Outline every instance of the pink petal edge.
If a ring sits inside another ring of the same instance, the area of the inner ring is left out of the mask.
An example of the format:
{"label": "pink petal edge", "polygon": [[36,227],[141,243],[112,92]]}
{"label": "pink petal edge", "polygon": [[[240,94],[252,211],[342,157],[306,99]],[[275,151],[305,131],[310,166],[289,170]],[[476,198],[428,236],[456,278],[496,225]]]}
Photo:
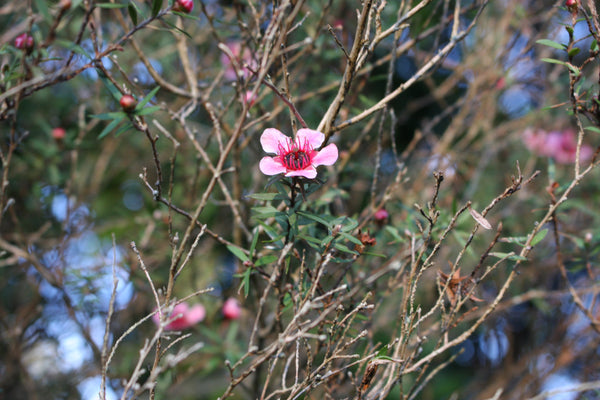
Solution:
{"label": "pink petal edge", "polygon": [[290,171],[285,174],[286,177],[293,177],[295,176],[304,177],[308,179],[313,179],[317,176],[317,172],[314,166],[310,166],[301,170]]}
{"label": "pink petal edge", "polygon": [[298,130],[296,137],[296,144],[302,145],[306,139],[313,149],[316,149],[321,146],[321,145],[325,139],[325,135],[319,131],[303,128]]}
{"label": "pink petal edge", "polygon": [[186,315],[186,319],[187,319],[189,323],[194,324],[201,321],[205,318],[206,313],[205,308],[200,304],[196,304],[198,305],[194,305],[191,309],[189,309]]}
{"label": "pink petal edge", "polygon": [[315,167],[321,165],[333,165],[337,161],[338,157],[338,151],[337,147],[333,142],[319,151],[318,154],[313,157],[312,163]]}
{"label": "pink petal edge", "polygon": [[259,164],[259,168],[262,173],[266,175],[276,175],[281,173],[285,173],[287,171],[286,167],[276,161],[271,157],[266,156],[261,159]]}
{"label": "pink petal edge", "polygon": [[278,153],[279,144],[286,145],[291,138],[288,137],[278,130],[273,128],[266,128],[261,136],[260,140],[263,150],[267,153],[279,154]]}

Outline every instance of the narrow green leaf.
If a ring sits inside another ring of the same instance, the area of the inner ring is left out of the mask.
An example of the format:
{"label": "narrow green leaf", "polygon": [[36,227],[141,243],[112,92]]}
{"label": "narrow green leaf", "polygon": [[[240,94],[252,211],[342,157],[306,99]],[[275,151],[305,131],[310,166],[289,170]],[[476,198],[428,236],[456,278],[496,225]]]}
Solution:
{"label": "narrow green leaf", "polygon": [[252,257],[252,256],[255,252],[256,247],[258,242],[259,234],[259,232],[258,227],[254,229],[253,237],[251,245],[249,251],[250,256]]}
{"label": "narrow green leaf", "polygon": [[560,60],[549,58],[541,58],[541,62],[542,61],[549,63],[558,64],[567,66],[569,64],[565,62]]}
{"label": "narrow green leaf", "polygon": [[278,260],[278,256],[276,255],[268,255],[261,257],[253,264],[258,267],[259,266],[266,265],[274,262]]}
{"label": "narrow green leaf", "polygon": [[228,250],[239,259],[244,262],[250,261],[248,257],[242,249],[236,246],[232,245],[227,245]]}
{"label": "narrow green leaf", "polygon": [[156,17],[162,7],[163,1],[164,0],[153,0],[152,5],[152,17]]}
{"label": "narrow green leaf", "polygon": [[102,120],[112,120],[118,117],[123,117],[127,114],[121,111],[118,112],[112,112],[99,114],[91,115],[92,118],[94,118]]}
{"label": "narrow green leaf", "polygon": [[121,122],[124,116],[116,118],[106,126],[100,134],[99,133],[98,139],[101,139],[107,135],[113,130],[115,129],[117,125]]}
{"label": "narrow green leaf", "polygon": [[573,57],[577,55],[580,51],[580,49],[576,47],[574,48],[573,48],[568,52],[568,56],[571,57]]}
{"label": "narrow green leaf", "polygon": [[158,86],[153,89],[141,100],[140,101],[136,107],[136,109],[142,109],[156,94],[160,88],[160,86]]}
{"label": "narrow green leaf", "polygon": [[265,201],[271,201],[275,199],[279,194],[277,193],[257,193],[253,194],[247,195],[248,198],[251,198],[256,200]]}
{"label": "narrow green leaf", "polygon": [[161,109],[161,106],[160,106],[156,105],[158,106],[153,106],[144,108],[134,112],[135,115],[142,116],[150,114]]}
{"label": "narrow green leaf", "polygon": [[[192,39],[191,35],[176,26],[172,23],[166,20],[167,19],[162,19],[161,21],[173,29],[185,35],[190,39]],[[181,13],[174,12],[174,14],[179,14]]]}
{"label": "narrow green leaf", "polygon": [[127,131],[131,129],[134,129],[133,125],[129,123],[127,123],[122,126],[115,132],[115,136],[118,136]]}
{"label": "narrow green leaf", "polygon": [[327,221],[323,218],[317,215],[308,212],[302,211],[298,211],[297,213],[302,216],[309,219],[320,223],[328,227],[330,225],[328,221]]}
{"label": "narrow green leaf", "polygon": [[335,243],[334,246],[336,249],[342,252],[351,254],[358,255],[359,253],[354,250],[349,249],[348,247],[340,243]]}
{"label": "narrow green leaf", "polygon": [[600,128],[593,126],[587,126],[589,127],[585,127],[584,129],[597,133],[600,133]]}
{"label": "narrow green leaf", "polygon": [[534,246],[544,239],[548,231],[548,229],[544,229],[542,230],[541,230],[535,235],[531,241],[531,246]]}
{"label": "narrow green leaf", "polygon": [[541,40],[537,40],[536,43],[544,45],[550,47],[560,50],[566,50],[566,46],[564,45],[548,39],[539,39]]}
{"label": "narrow green leaf", "polygon": [[137,25],[138,20],[137,15],[137,11],[133,4],[135,3],[130,3],[128,6],[128,12],[130,17],[133,24],[133,25]]}
{"label": "narrow green leaf", "polygon": [[502,259],[505,259],[513,261],[527,261],[527,258],[519,255],[515,254],[500,252],[490,252],[489,255],[490,256]]}
{"label": "narrow green leaf", "polygon": [[357,238],[349,234],[342,232],[340,232],[340,235],[349,241],[358,245],[361,246],[363,245],[361,241]]}
{"label": "narrow green leaf", "polygon": [[127,4],[111,3],[99,3],[94,5],[99,8],[111,9],[115,9],[124,8],[128,6]]}
{"label": "narrow green leaf", "polygon": [[593,40],[590,46],[590,51],[594,52],[599,50],[598,44],[596,40]]}

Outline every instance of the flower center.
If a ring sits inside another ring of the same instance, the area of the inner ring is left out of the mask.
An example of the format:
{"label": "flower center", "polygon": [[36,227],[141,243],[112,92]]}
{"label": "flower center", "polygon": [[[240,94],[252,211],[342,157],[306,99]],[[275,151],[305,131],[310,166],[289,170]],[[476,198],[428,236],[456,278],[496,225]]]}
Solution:
{"label": "flower center", "polygon": [[297,144],[290,141],[287,145],[287,148],[280,144],[279,147],[279,154],[281,162],[288,170],[302,170],[309,167],[311,164],[311,156],[313,152],[307,139],[304,143]]}
{"label": "flower center", "polygon": [[309,155],[305,152],[301,150],[297,150],[286,154],[282,158],[282,162],[284,166],[288,169],[293,170],[300,170],[304,169],[310,165],[310,159]]}

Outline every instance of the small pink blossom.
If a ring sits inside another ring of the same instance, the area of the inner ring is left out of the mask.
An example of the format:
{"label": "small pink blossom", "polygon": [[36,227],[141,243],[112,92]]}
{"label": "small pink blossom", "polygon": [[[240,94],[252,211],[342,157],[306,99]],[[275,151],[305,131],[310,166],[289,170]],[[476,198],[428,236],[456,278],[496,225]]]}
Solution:
{"label": "small pink blossom", "polygon": [[51,130],[53,131],[51,132],[52,136],[55,140],[62,140],[64,139],[66,135],[66,131],[64,128],[60,127],[57,127]]}
{"label": "small pink blossom", "polygon": [[247,79],[251,76],[250,70],[244,66],[244,64],[249,65],[252,69],[256,69],[257,65],[256,61],[252,57],[250,50],[246,47],[242,48],[242,43],[238,42],[229,42],[227,45],[241,70],[237,71],[232,61],[227,54],[223,53],[221,54],[220,59],[221,63],[225,69],[224,76],[226,80],[232,81],[237,80],[238,76],[237,77],[238,72],[242,78]]}
{"label": "small pink blossom", "polygon": [[247,105],[248,103],[248,108],[252,107],[255,102],[257,98],[257,96],[251,91],[249,90],[244,93],[244,101]]}
{"label": "small pink blossom", "polygon": [[32,37],[26,33],[23,33],[15,38],[15,42],[14,43],[16,48],[21,49],[32,49],[33,47],[33,37]]}
{"label": "small pink blossom", "polygon": [[176,0],[174,4],[174,10],[177,11],[186,13],[190,13],[193,9],[194,5],[193,0]]}
{"label": "small pink blossom", "polygon": [[227,319],[233,320],[238,319],[241,315],[242,310],[237,299],[233,298],[228,298],[224,303],[222,309],[223,316]]}
{"label": "small pink blossom", "polygon": [[[171,321],[165,326],[164,330],[182,330],[190,327],[201,321],[205,318],[206,313],[205,308],[200,304],[196,304],[190,308],[186,302],[177,304],[174,308],[172,312],[166,320]],[[160,317],[157,311],[152,318],[156,325],[160,325]]]}
{"label": "small pink blossom", "polygon": [[259,166],[261,171],[266,175],[271,175],[284,174],[288,177],[293,177],[298,176],[310,179],[314,179],[317,175],[316,167],[323,165],[333,165],[336,161],[338,157],[338,150],[336,145],[332,143],[323,148],[319,151],[315,150],[322,145],[325,139],[325,135],[318,131],[304,128],[297,131],[296,140],[293,140],[276,129],[267,127],[261,136],[260,140],[263,150],[268,153],[273,153],[277,155],[274,157],[267,156],[261,159]]}
{"label": "small pink blossom", "polygon": [[374,219],[377,221],[384,221],[389,217],[389,213],[383,208],[382,208],[378,210],[377,210],[374,215]]}
{"label": "small pink blossom", "polygon": [[[533,152],[543,156],[547,156],[552,158],[559,163],[566,164],[575,162],[577,145],[577,135],[573,130],[569,129],[561,131],[555,131],[547,132],[541,129],[536,130],[528,129],[523,134],[523,141],[528,149]],[[585,161],[590,160],[593,154],[593,150],[589,145],[583,144],[580,150],[580,160]]]}

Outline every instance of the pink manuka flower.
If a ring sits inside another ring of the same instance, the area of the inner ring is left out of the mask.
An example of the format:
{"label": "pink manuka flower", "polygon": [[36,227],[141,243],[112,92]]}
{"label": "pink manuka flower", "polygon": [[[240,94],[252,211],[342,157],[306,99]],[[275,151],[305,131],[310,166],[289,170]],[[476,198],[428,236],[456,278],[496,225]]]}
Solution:
{"label": "pink manuka flower", "polygon": [[385,221],[389,217],[389,213],[383,208],[381,208],[374,213],[374,219],[377,221]]}
{"label": "pink manuka flower", "polygon": [[248,69],[244,67],[244,63],[256,70],[257,65],[256,61],[252,57],[250,50],[246,47],[242,48],[242,43],[238,42],[229,42],[227,45],[241,70],[236,72],[236,69],[232,61],[227,54],[223,53],[221,54],[220,59],[221,63],[225,69],[224,78],[230,82],[238,79],[237,73],[239,73],[245,80],[252,74]]}
{"label": "pink manuka flower", "polygon": [[[182,330],[190,327],[203,320],[206,314],[205,308],[200,304],[194,305],[193,307],[189,308],[188,304],[184,302],[176,305],[173,309],[173,311],[166,320],[171,321],[165,326],[164,330]],[[160,325],[160,317],[157,311],[152,318],[156,325]]]}
{"label": "pink manuka flower", "polygon": [[223,316],[227,319],[233,320],[238,319],[241,315],[241,308],[238,301],[234,298],[228,298],[224,303],[222,309]]}
{"label": "pink manuka flower", "polygon": [[32,37],[26,33],[23,33],[15,38],[15,42],[14,43],[16,48],[29,50],[33,48],[34,42]]}
{"label": "pink manuka flower", "polygon": [[[577,143],[577,135],[573,130],[569,129],[561,131],[555,131],[547,132],[541,129],[536,130],[528,129],[523,134],[523,141],[529,150],[540,155],[551,157],[558,163],[566,164],[575,162]],[[580,150],[580,161],[586,161],[592,158],[593,150],[589,145],[583,144]]]}
{"label": "pink manuka flower", "polygon": [[273,153],[277,155],[274,157],[267,156],[261,159],[259,166],[261,171],[266,175],[271,175],[284,174],[288,177],[300,176],[310,179],[314,179],[317,175],[316,167],[322,165],[333,165],[336,161],[338,157],[338,150],[335,144],[331,143],[319,151],[315,150],[325,141],[325,135],[318,131],[304,128],[297,131],[296,140],[293,140],[276,129],[272,128],[267,128],[262,134],[260,140],[263,150],[268,153]]}

